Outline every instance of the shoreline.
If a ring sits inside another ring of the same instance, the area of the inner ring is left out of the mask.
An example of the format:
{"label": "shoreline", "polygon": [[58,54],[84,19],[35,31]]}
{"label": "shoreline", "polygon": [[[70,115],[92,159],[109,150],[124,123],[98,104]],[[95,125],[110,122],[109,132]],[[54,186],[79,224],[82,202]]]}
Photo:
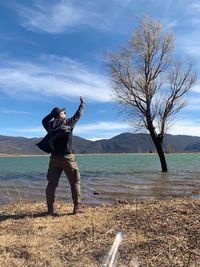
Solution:
{"label": "shoreline", "polygon": [[[193,179],[187,180],[171,182],[171,185],[160,186],[152,185],[152,187],[146,188],[145,183],[140,184],[139,189],[137,184],[132,185],[132,190],[131,192],[120,190],[122,191],[117,190],[109,192],[108,190],[106,191],[103,187],[97,190],[94,186],[88,194],[87,185],[84,185],[82,189],[82,202],[87,205],[100,205],[103,203],[107,204],[118,203],[129,203],[131,204],[149,201],[164,201],[181,198],[186,199],[200,199],[200,181],[194,181]],[[28,201],[32,201],[36,202],[45,201],[46,176],[44,174],[45,179],[41,179],[40,186],[37,183],[37,189],[29,185],[29,188],[25,183],[18,184],[17,181],[9,183],[5,181],[0,186],[0,208],[10,202],[17,202],[21,200]],[[59,186],[56,192],[56,198],[60,201],[71,203],[71,197],[70,188],[65,184],[67,191],[63,191],[61,186]]]}
{"label": "shoreline", "polygon": [[[137,152],[125,153],[121,152],[123,153],[84,153],[80,154],[78,153],[74,153],[74,155],[82,156],[86,155],[91,156],[100,155],[104,156],[108,155],[157,155],[157,153],[155,152],[150,153],[146,152]],[[44,157],[52,155],[50,153],[42,154],[14,154],[0,153],[0,158],[7,157],[37,157],[44,156]],[[186,154],[200,154],[200,152],[176,152],[172,153],[164,153],[167,155]]]}

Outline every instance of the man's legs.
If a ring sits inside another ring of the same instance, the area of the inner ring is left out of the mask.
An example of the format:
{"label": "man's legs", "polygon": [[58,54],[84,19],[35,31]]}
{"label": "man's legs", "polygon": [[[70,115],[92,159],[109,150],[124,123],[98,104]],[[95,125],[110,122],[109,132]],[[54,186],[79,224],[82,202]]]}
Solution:
{"label": "man's legs", "polygon": [[49,214],[53,214],[54,210],[54,207],[53,207],[55,199],[55,192],[56,188],[58,185],[59,179],[62,172],[62,169],[57,166],[59,164],[56,164],[58,159],[54,156],[51,156],[49,164],[49,168],[48,170],[47,177],[48,183],[46,189],[46,196],[48,212]]}
{"label": "man's legs", "polygon": [[71,188],[72,197],[74,205],[74,213],[78,213],[83,211],[80,208],[81,196],[80,191],[80,174],[76,161],[74,154],[64,155],[64,161],[62,165],[64,171],[68,178]]}

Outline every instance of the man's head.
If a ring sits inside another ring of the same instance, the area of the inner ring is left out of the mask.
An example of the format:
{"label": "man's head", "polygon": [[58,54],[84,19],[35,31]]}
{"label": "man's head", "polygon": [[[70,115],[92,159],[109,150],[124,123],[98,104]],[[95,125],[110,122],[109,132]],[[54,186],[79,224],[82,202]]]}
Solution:
{"label": "man's head", "polygon": [[65,108],[61,108],[55,107],[51,112],[51,113],[55,119],[65,119],[66,117],[66,115]]}

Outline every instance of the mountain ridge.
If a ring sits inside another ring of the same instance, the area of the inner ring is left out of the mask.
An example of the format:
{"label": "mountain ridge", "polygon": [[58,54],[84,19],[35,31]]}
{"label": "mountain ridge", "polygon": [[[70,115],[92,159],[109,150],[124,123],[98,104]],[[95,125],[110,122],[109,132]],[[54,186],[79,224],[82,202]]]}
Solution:
{"label": "mountain ridge", "polygon": [[[85,154],[118,153],[148,153],[155,152],[155,147],[153,143],[149,134],[143,133],[130,133],[122,133],[109,139],[104,139],[93,141],[82,138],[78,136],[74,136],[73,142],[74,152],[78,154]],[[38,138],[34,137],[32,138],[8,136],[0,135],[0,154],[33,155],[41,155],[45,154],[35,145],[43,138]],[[171,135],[169,134],[165,136],[163,144],[163,148],[166,153],[170,153],[177,152],[177,153],[200,152],[200,137],[196,136],[180,135]]]}

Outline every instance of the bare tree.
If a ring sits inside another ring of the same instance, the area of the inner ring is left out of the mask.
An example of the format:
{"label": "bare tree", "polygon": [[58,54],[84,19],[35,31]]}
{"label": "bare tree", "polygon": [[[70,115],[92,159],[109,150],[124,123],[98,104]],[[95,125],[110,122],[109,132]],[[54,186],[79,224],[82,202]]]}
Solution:
{"label": "bare tree", "polygon": [[132,35],[131,39],[126,47],[122,47],[120,51],[116,53],[108,53],[106,57],[106,61],[111,79],[112,83],[114,100],[119,104],[125,107],[125,111],[128,112],[131,122],[138,127],[148,130],[154,143],[161,162],[162,171],[167,173],[167,165],[162,145],[164,136],[166,133],[173,116],[185,106],[185,96],[188,91],[196,82],[196,75],[193,69],[193,64],[189,61],[185,63],[177,61],[173,56],[174,48],[174,38],[172,33],[162,31],[162,25],[146,16],[140,20],[138,26]]}

